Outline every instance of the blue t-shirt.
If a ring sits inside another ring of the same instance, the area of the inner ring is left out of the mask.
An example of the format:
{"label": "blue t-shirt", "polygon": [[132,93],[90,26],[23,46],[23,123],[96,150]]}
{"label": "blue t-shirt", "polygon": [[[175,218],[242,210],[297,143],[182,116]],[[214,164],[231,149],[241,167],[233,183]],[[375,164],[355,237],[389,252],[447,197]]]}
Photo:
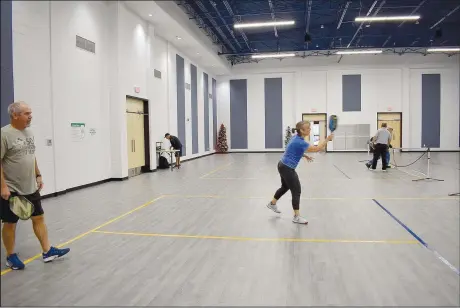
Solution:
{"label": "blue t-shirt", "polygon": [[309,145],[303,138],[298,135],[294,135],[291,139],[286,147],[286,149],[281,159],[281,162],[290,168],[295,169],[302,158],[304,153],[308,149]]}

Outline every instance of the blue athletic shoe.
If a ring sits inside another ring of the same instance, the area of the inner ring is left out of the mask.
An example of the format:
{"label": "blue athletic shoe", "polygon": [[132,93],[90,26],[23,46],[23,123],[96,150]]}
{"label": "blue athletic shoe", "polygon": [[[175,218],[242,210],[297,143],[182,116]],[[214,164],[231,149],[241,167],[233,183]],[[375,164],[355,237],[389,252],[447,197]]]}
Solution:
{"label": "blue athletic shoe", "polygon": [[25,268],[25,267],[24,263],[20,260],[16,253],[14,253],[12,254],[6,258],[6,265],[13,270],[21,270]]}
{"label": "blue athletic shoe", "polygon": [[62,249],[54,248],[56,247],[51,247],[49,251],[46,253],[42,253],[43,259],[45,263],[50,262],[57,258],[61,257],[67,254],[70,250],[69,248]]}

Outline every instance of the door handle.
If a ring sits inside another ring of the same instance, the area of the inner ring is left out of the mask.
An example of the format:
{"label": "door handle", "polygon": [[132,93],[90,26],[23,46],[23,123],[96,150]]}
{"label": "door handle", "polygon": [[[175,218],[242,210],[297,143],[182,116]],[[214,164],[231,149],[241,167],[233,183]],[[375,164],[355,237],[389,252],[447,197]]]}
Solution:
{"label": "door handle", "polygon": [[133,140],[134,144],[134,152],[136,152],[136,147],[135,140]]}
{"label": "door handle", "polygon": [[135,140],[131,140],[131,149],[133,153],[134,151],[134,145],[133,141]]}

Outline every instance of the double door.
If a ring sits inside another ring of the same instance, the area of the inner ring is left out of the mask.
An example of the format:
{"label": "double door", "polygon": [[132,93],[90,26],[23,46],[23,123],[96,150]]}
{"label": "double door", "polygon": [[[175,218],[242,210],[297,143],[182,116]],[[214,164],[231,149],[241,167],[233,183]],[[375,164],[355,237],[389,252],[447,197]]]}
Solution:
{"label": "double door", "polygon": [[126,102],[127,136],[128,160],[129,176],[133,176],[141,173],[141,168],[146,165],[145,144],[145,137],[144,128],[145,124],[144,105],[144,101],[137,99],[128,97]]}
{"label": "double door", "polygon": [[382,123],[387,123],[387,127],[389,127],[393,128],[392,139],[391,143],[392,147],[397,148],[401,148],[401,142],[402,120],[402,113],[396,112],[387,112],[383,113],[377,113],[377,129],[381,128]]}

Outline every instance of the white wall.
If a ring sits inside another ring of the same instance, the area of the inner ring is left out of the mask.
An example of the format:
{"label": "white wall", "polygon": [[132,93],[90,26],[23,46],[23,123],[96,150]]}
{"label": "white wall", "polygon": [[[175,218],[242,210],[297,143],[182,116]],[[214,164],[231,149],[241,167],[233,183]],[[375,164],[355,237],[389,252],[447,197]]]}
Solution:
{"label": "white wall", "polygon": [[35,133],[36,155],[39,167],[44,177],[45,186],[42,191],[46,194],[55,191],[55,148],[46,146],[46,138],[54,140],[54,127],[52,119],[53,109],[51,97],[51,88],[50,27],[50,2],[33,1],[29,2],[12,1],[13,17],[13,56],[14,74],[14,99],[26,101],[32,107],[33,117],[31,127]]}
{"label": "white wall", "polygon": [[[124,2],[88,1],[13,1],[13,47],[15,99],[25,101],[32,106],[34,119],[32,127],[36,137],[36,155],[45,182],[44,195],[111,178],[122,178],[128,175],[126,128],[126,95],[149,100],[150,128],[151,169],[156,169],[155,141],[164,141],[166,131],[177,135],[175,54],[180,52],[169,42],[156,35],[154,27],[125,6]],[[86,137],[78,143],[71,140],[71,122],[86,123]],[[87,52],[75,46],[76,34],[96,43],[96,53]],[[205,155],[203,128],[200,137],[200,153],[193,155],[187,155],[184,159]],[[202,94],[203,90],[199,88],[199,121],[204,120],[204,114]],[[187,153],[191,153],[191,122],[187,122]],[[190,92],[186,90],[187,116],[191,117]],[[190,61],[186,58],[186,81],[190,82]],[[154,68],[162,72],[161,79],[153,77]],[[88,134],[91,127],[97,131],[95,135]],[[47,146],[46,139],[52,139],[52,146]],[[136,93],[134,87],[140,87],[140,92]],[[212,139],[212,121],[209,134]],[[209,114],[212,118],[212,104]],[[199,75],[204,71],[199,67]]]}
{"label": "white wall", "polygon": [[[441,73],[441,147],[437,150],[458,150],[459,120],[459,99],[458,58],[432,56],[438,62],[424,63],[418,58],[407,56],[388,57],[372,62],[368,59],[361,64],[354,57],[352,65],[324,62],[325,66],[300,66],[298,61],[296,66],[279,67],[278,61],[273,63],[273,67],[266,63],[237,65],[232,76],[220,76],[218,80],[218,121],[224,123],[227,128],[228,140],[230,140],[230,112],[229,79],[248,79],[248,120],[248,151],[257,151],[264,150],[262,137],[256,127],[264,127],[264,99],[263,78],[282,76],[283,80],[283,130],[301,120],[302,113],[319,113],[336,114],[339,118],[340,124],[370,124],[372,135],[376,128],[376,120],[377,112],[403,112],[402,144],[403,148],[421,149],[421,82],[420,73]],[[360,74],[362,79],[362,108],[361,112],[342,112],[342,78],[343,74]],[[333,151],[333,141],[327,149]],[[232,145],[228,141],[230,150]]]}
{"label": "white wall", "polygon": [[[109,177],[109,131],[109,105],[106,55],[107,51],[107,5],[103,2],[81,2],[51,1],[51,48],[53,120],[55,129],[56,181],[56,190],[61,191],[65,189],[103,180]],[[85,123],[87,128],[84,140],[80,142],[73,142],[70,136],[70,126],[71,122]],[[95,54],[75,47],[75,34],[97,43]],[[96,129],[96,133],[93,137],[88,133],[91,128]]]}

